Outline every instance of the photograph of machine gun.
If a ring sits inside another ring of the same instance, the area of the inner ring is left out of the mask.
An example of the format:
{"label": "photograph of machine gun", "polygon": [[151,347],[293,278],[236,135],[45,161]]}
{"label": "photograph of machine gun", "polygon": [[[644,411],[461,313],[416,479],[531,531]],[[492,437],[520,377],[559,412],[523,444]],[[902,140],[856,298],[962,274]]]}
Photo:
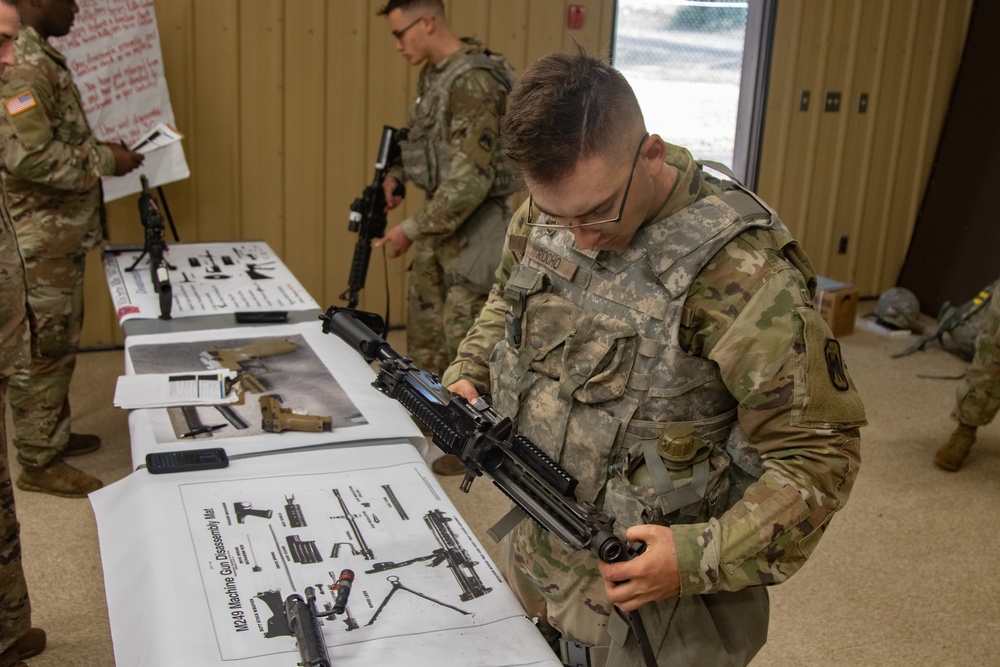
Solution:
{"label": "photograph of machine gun", "polygon": [[[462,397],[448,392],[440,383],[438,376],[416,367],[410,359],[399,354],[366,324],[379,316],[369,313],[359,317],[354,310],[331,306],[322,317],[324,333],[337,335],[370,362],[378,362],[379,369],[373,386],[402,405],[432,433],[434,443],[446,453],[456,455],[468,469],[460,489],[467,492],[477,476],[485,476],[516,504],[489,532],[496,542],[528,516],[572,549],[589,551],[600,560],[614,562],[629,560],[642,553],[645,547],[643,543],[627,544],[614,533],[614,519],[590,504],[576,501],[574,494],[576,480],[528,439],[515,433],[510,419],[499,414],[483,399],[471,404]],[[652,649],[638,612],[633,610],[626,617],[641,647],[646,665],[655,665]]]}
{"label": "photograph of machine gun", "polygon": [[[195,439],[224,438],[290,431],[322,432],[368,424],[368,421],[301,335],[289,335],[187,342],[155,345],[130,345],[127,352],[136,373],[174,373],[210,369],[228,369],[237,372],[237,385],[243,396],[238,403],[218,406],[187,406],[183,408],[165,408],[170,424],[153,424],[157,442],[170,442],[194,431]],[[229,428],[207,429],[220,424],[229,424]]]}

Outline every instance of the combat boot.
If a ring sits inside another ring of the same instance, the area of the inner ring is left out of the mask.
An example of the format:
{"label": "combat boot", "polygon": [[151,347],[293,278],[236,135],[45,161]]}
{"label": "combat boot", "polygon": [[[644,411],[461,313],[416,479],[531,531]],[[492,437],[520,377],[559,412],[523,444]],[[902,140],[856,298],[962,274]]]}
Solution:
{"label": "combat boot", "polygon": [[12,646],[1,654],[0,652],[0,667],[28,667],[27,663],[19,659],[15,647]]}
{"label": "combat boot", "polygon": [[98,450],[101,446],[101,441],[98,436],[90,434],[83,434],[71,433],[69,439],[67,446],[60,454],[64,457],[68,457],[86,454]]}
{"label": "combat boot", "polygon": [[42,492],[62,497],[75,498],[81,498],[103,487],[103,483],[98,479],[79,470],[57,458],[45,467],[33,467],[25,466],[17,481],[17,487],[25,491]]}
{"label": "combat boot", "polygon": [[22,660],[35,656],[42,652],[46,646],[46,634],[43,629],[31,627],[13,644],[19,659]]}
{"label": "combat boot", "polygon": [[954,472],[960,469],[972,446],[975,441],[977,427],[960,423],[947,442],[936,452],[935,463],[942,469]]}

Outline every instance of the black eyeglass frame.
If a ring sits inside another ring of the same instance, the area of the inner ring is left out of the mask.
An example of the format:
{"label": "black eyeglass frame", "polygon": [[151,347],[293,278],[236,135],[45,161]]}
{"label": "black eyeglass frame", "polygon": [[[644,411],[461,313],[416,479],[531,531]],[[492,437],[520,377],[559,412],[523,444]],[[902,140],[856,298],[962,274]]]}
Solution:
{"label": "black eyeglass frame", "polygon": [[582,222],[578,224],[569,224],[533,222],[532,219],[533,199],[529,193],[529,204],[528,217],[525,223],[527,226],[534,227],[552,229],[573,229],[591,227],[599,225],[612,224],[616,224],[620,222],[623,216],[626,203],[634,173],[642,148],[650,134],[646,131],[636,151],[631,168],[629,177],[627,181],[618,214],[615,218],[603,220],[586,222]]}
{"label": "black eyeglass frame", "polygon": [[395,30],[391,31],[392,36],[394,37],[396,41],[402,42],[405,35],[410,29],[414,27],[422,21],[427,18],[433,18],[429,15],[425,15],[420,17],[402,29],[400,30]]}

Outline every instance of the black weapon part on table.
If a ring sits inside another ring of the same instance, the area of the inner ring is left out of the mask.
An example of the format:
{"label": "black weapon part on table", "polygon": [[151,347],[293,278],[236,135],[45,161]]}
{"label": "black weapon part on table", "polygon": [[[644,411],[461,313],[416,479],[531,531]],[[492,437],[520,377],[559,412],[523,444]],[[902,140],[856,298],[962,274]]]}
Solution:
{"label": "black weapon part on table", "polygon": [[233,408],[227,405],[216,405],[215,408],[233,427],[239,430],[243,430],[249,428],[249,423],[244,420]]}
{"label": "black weapon part on table", "polygon": [[390,485],[381,485],[386,494],[386,497],[391,506],[394,507],[402,520],[407,520],[409,519],[408,515],[398,500],[393,490]]}
{"label": "black weapon part on table", "polygon": [[394,594],[400,590],[405,591],[436,604],[453,610],[464,615],[473,615],[472,613],[461,609],[455,606],[429,596],[425,594],[409,588],[401,583],[398,576],[390,576],[386,578],[390,583],[392,587],[390,591],[382,601],[374,614],[365,626],[369,626],[373,625]]}
{"label": "black weapon part on table", "polygon": [[238,502],[233,502],[233,506],[236,517],[237,523],[243,524],[247,517],[251,516],[269,519],[272,517],[273,511],[270,509],[254,509],[251,502],[236,501]]}
{"label": "black weapon part on table", "polygon": [[353,571],[346,569],[340,573],[335,586],[337,593],[335,601],[332,605],[328,603],[324,603],[324,612],[316,611],[316,592],[313,587],[307,587],[304,592],[305,598],[296,594],[289,595],[284,604],[284,613],[299,650],[301,661],[297,663],[299,667],[330,667],[331,663],[319,619],[324,618],[332,620],[337,614],[345,614],[349,595],[354,577]]}
{"label": "black weapon part on table", "polygon": [[200,260],[196,257],[189,257],[188,260],[189,265],[193,268],[198,268],[202,265],[201,264]]}
{"label": "black weapon part on table", "polygon": [[169,272],[177,269],[167,261],[164,254],[168,249],[164,236],[164,220],[157,203],[150,190],[146,175],[140,175],[142,190],[138,202],[140,220],[144,230],[144,244],[142,252],[131,265],[125,269],[126,273],[133,271],[144,257],[148,256],[150,272],[150,281],[155,291],[159,296],[160,319],[171,319],[171,311],[173,298]]}
{"label": "black weapon part on table", "polygon": [[286,540],[292,560],[296,563],[301,564],[318,563],[324,560],[316,545],[315,541],[311,541],[301,540],[298,535],[288,535]]}
{"label": "black weapon part on table", "polygon": [[339,489],[334,488],[332,492],[337,499],[341,507],[343,514],[330,517],[334,519],[343,518],[349,523],[350,531],[357,543],[357,547],[351,542],[339,542],[335,544],[331,553],[331,557],[335,558],[339,556],[340,549],[342,545],[347,544],[350,548],[353,555],[360,555],[366,560],[372,560],[374,557],[374,553],[367,543],[355,519],[355,515],[348,509]]}
{"label": "black weapon part on table", "polygon": [[295,528],[302,527],[306,527],[307,523],[302,512],[300,504],[294,503],[294,495],[285,497],[286,503],[284,507],[289,526]]}
{"label": "black weapon part on table", "polygon": [[460,600],[465,601],[484,596],[493,590],[485,585],[474,569],[480,562],[472,560],[458,541],[458,537],[448,524],[453,520],[446,516],[442,510],[431,510],[424,517],[425,523],[441,546],[429,554],[398,562],[377,562],[366,573],[375,573],[406,566],[416,562],[429,561],[428,566],[433,567],[445,562],[461,588]]}
{"label": "black weapon part on table", "polygon": [[227,255],[223,255],[221,258],[224,265],[228,266],[232,266],[234,265],[234,261],[231,257]]}
{"label": "black weapon part on table", "polygon": [[[604,562],[621,562],[640,556],[646,547],[642,542],[628,544],[614,534],[614,519],[588,502],[575,500],[576,480],[529,439],[515,432],[511,419],[500,415],[483,399],[471,405],[463,396],[453,395],[442,386],[437,375],[419,368],[407,357],[400,355],[365,323],[379,317],[375,314],[332,306],[322,315],[324,333],[337,335],[370,362],[378,362],[379,368],[373,386],[398,402],[432,433],[433,442],[446,453],[456,455],[466,467],[466,475],[460,487],[466,493],[477,476],[487,476],[516,506],[487,533],[496,540],[506,534],[526,517],[530,517],[572,549],[586,550]],[[623,615],[632,630],[647,666],[655,667],[656,661],[639,612],[635,610]]]}

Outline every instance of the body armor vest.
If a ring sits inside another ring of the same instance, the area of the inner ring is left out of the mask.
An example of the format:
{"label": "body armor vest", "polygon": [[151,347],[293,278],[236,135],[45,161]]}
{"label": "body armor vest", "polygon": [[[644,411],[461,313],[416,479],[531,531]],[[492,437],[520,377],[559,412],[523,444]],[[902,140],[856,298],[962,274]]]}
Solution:
{"label": "body armor vest", "polygon": [[[450,173],[452,151],[449,139],[450,116],[449,111],[449,97],[451,88],[457,78],[473,69],[486,69],[506,92],[510,92],[515,82],[514,70],[502,55],[483,49],[454,58],[443,71],[436,73],[430,64],[421,71],[417,96],[409,111],[410,124],[405,138],[400,140],[401,156],[407,178],[431,196]],[[492,162],[496,174],[487,197],[500,197],[509,195],[522,189],[523,185],[515,175],[499,141]]]}
{"label": "body armor vest", "polygon": [[762,472],[759,458],[736,423],[736,401],[725,386],[714,362],[686,354],[679,346],[679,332],[685,313],[685,301],[694,278],[720,249],[749,227],[771,228],[785,245],[793,242],[776,214],[746,190],[736,189],[705,197],[672,216],[641,226],[624,253],[599,253],[575,249],[571,232],[530,229],[522,262],[514,268],[506,286],[508,335],[492,351],[491,381],[495,409],[512,419],[520,433],[535,442],[578,480],[577,499],[603,505],[621,529],[641,523],[688,523],[720,515]]}

